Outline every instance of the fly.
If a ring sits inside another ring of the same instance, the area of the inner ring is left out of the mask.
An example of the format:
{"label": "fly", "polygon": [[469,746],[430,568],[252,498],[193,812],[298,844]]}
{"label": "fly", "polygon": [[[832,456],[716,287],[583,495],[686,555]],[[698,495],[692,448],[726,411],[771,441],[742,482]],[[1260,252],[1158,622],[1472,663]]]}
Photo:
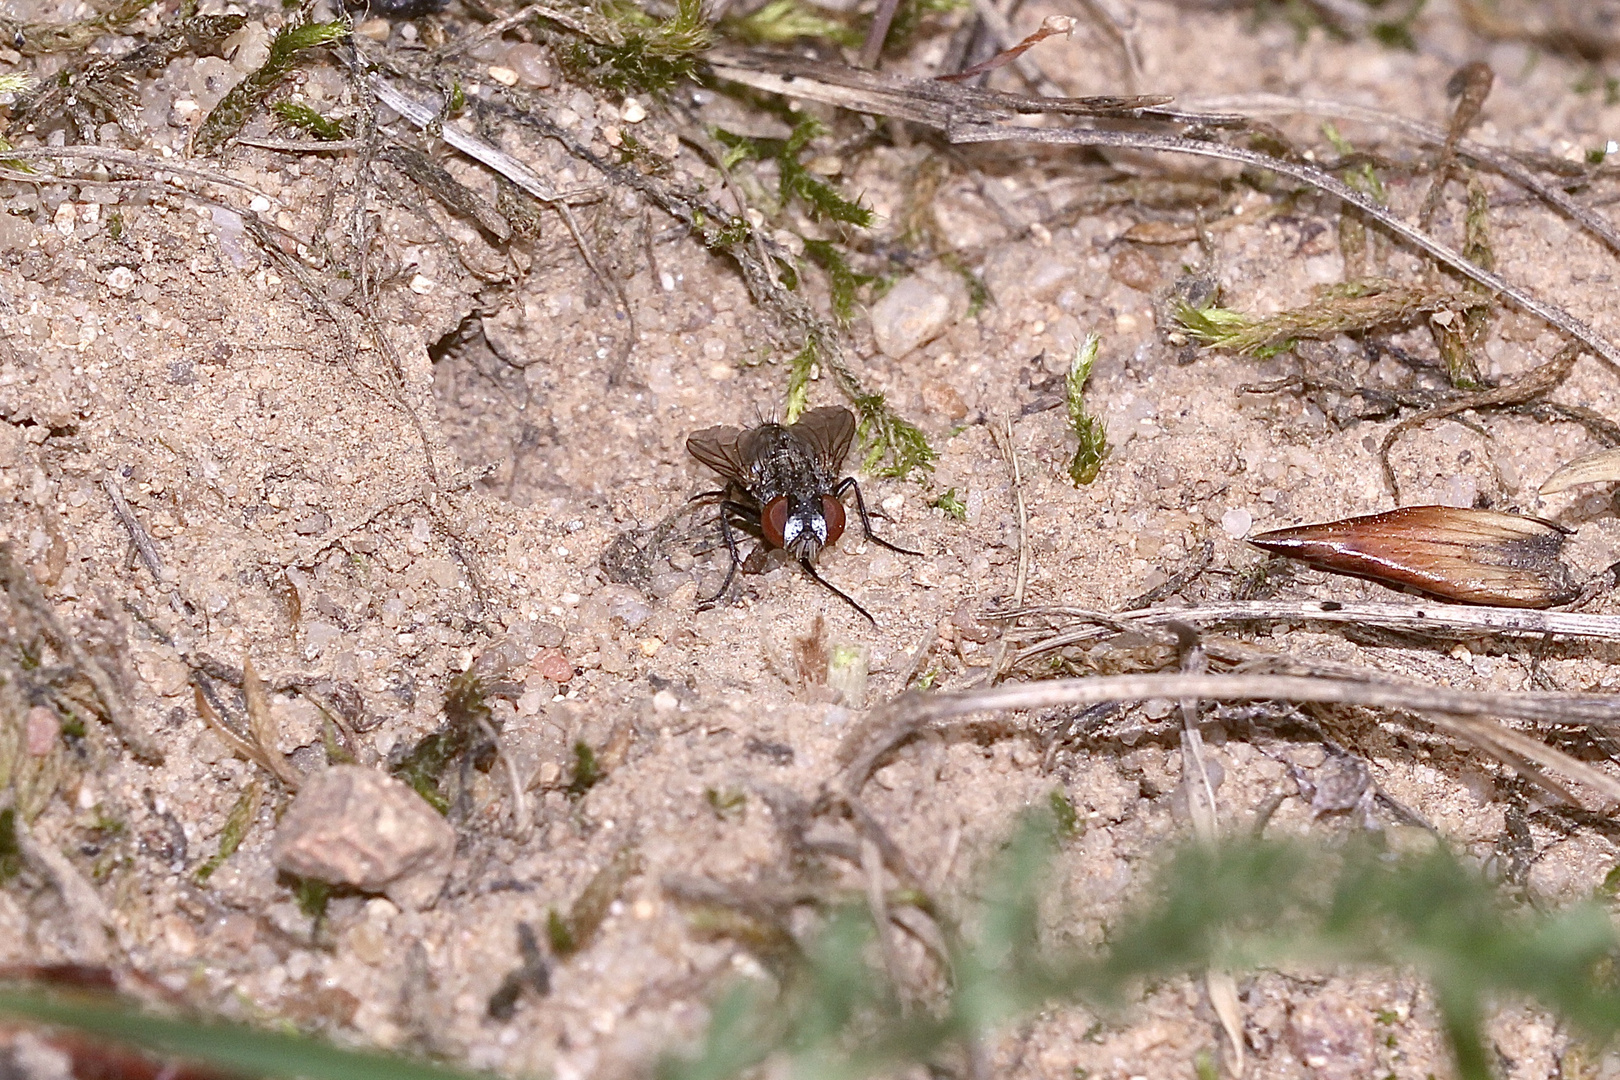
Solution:
{"label": "fly", "polygon": [[745,430],[729,426],[712,427],[691,434],[687,441],[688,453],[726,480],[725,488],[700,494],[697,498],[720,497],[720,531],[731,561],[719,591],[703,603],[711,606],[728,592],[740,563],[734,525],[761,537],[769,547],[782,549],[797,560],[806,573],[870,621],[876,622],[861,604],[822,577],[813,566],[819,551],[840,539],[847,521],[842,496],[853,491],[865,538],[900,554],[921,555],[875,536],[858,484],[852,476],[839,476],[856,432],[855,418],[847,408],[835,406],[809,410],[790,426],[769,422]]}

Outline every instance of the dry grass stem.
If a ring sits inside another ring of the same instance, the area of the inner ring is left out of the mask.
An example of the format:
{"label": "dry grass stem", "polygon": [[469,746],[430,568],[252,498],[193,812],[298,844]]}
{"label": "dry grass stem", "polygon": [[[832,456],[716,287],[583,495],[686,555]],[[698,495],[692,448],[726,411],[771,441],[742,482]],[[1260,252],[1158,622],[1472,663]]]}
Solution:
{"label": "dry grass stem", "polygon": [[[1323,99],[1304,99],[1264,93],[1215,96],[1186,101],[1188,109],[1206,109],[1223,115],[1231,111],[1254,115],[1316,115],[1391,128],[1425,144],[1443,148],[1449,140],[1447,128],[1369,107]],[[1558,187],[1545,183],[1507,151],[1459,138],[1453,144],[1457,155],[1484,167],[1519,185],[1602,240],[1610,248],[1620,253],[1620,232],[1595,210],[1576,201]]]}
{"label": "dry grass stem", "polygon": [[1167,627],[1175,622],[1202,627],[1248,623],[1330,623],[1363,626],[1442,637],[1519,636],[1556,636],[1615,642],[1620,641],[1620,616],[1502,607],[1448,604],[1442,602],[1360,603],[1312,600],[1308,601],[1229,601],[1188,608],[1109,613],[1062,607],[1037,607],[986,615],[997,620],[1034,616],[1066,618],[1082,624],[1054,631],[1038,630],[1040,639],[1013,657],[1013,665],[1065,647],[1110,638],[1125,632]]}
{"label": "dry grass stem", "polygon": [[[1123,675],[1010,684],[955,693],[924,694],[911,690],[870,713],[864,723],[847,738],[839,754],[846,764],[846,791],[858,792],[885,754],[923,729],[976,713],[1035,709],[1152,699],[1281,700],[1404,710],[1459,719],[1496,717],[1560,726],[1589,726],[1600,731],[1620,731],[1620,698],[1541,693],[1472,692],[1382,678],[1377,681],[1280,675],[1175,673]],[[1620,782],[1610,778],[1601,789],[1611,786],[1620,799]]]}
{"label": "dry grass stem", "polygon": [[1620,348],[1563,308],[1541,300],[1498,275],[1469,262],[1461,253],[1411,225],[1380,203],[1318,168],[1237,147],[1175,136],[1078,128],[1035,128],[1002,122],[952,125],[946,134],[955,144],[1010,141],[1165,152],[1232,161],[1288,176],[1315,188],[1362,212],[1392,233],[1449,267],[1586,346],[1613,372],[1620,375]]}
{"label": "dry grass stem", "polygon": [[171,608],[181,615],[187,614],[188,605],[169,576],[165,574],[165,568],[151,536],[137,518],[115,480],[110,475],[102,477],[102,485],[112,504],[116,515],[124,526],[140,558],[158,586],[167,592]]}

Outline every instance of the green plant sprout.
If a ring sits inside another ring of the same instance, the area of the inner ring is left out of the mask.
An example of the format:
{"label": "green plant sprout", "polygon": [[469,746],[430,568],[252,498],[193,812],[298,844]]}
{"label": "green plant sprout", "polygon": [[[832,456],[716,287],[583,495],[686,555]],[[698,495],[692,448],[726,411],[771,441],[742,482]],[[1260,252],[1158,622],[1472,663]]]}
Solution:
{"label": "green plant sprout", "polygon": [[1065,400],[1069,425],[1078,439],[1078,446],[1068,466],[1068,473],[1075,486],[1087,485],[1095,480],[1109,449],[1106,437],[1106,424],[1101,418],[1090,414],[1082,393],[1090,377],[1100,349],[1100,337],[1089,333],[1077,348],[1067,374],[1065,384]]}
{"label": "green plant sprout", "polygon": [[850,266],[843,253],[832,242],[824,240],[805,240],[805,254],[827,277],[833,313],[841,325],[847,325],[853,315],[857,289],[875,280],[874,276],[855,272]]}
{"label": "green plant sprout", "polygon": [[1055,949],[1042,916],[1043,883],[1059,854],[1061,834],[1049,812],[1032,811],[985,873],[977,934],[950,937],[951,987],[925,1009],[901,1009],[893,989],[868,963],[872,933],[869,917],[854,907],[834,911],[775,992],[741,985],[718,1000],[707,1035],[691,1057],[666,1057],[658,1073],[663,1080],[724,1080],[771,1061],[802,1080],[844,1080],[946,1064],[1018,1018],[1075,1005],[1106,1013],[1131,1001],[1144,983],[1203,971],[1350,964],[1416,971],[1431,982],[1441,1027],[1463,1080],[1487,1080],[1492,1074],[1481,1027],[1489,1002],[1526,997],[1557,1013],[1587,1037],[1600,1040],[1620,1031],[1620,993],[1607,975],[1620,951],[1620,942],[1602,907],[1588,902],[1553,914],[1509,906],[1480,873],[1440,847],[1422,855],[1393,857],[1370,841],[1327,850],[1290,842],[1247,841],[1188,846],[1173,856],[1096,952]]}

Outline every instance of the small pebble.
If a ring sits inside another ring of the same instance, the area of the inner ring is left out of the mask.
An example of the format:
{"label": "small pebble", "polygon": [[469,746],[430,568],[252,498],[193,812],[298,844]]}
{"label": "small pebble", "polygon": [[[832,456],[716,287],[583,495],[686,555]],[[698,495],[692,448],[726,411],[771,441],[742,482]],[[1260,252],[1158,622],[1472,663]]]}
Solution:
{"label": "small pebble", "polygon": [[543,88],[551,86],[554,81],[554,74],[545,52],[540,46],[524,43],[512,46],[505,54],[506,65],[516,72],[519,83],[529,88]]}
{"label": "small pebble", "polygon": [[916,276],[901,280],[871,308],[871,325],[878,348],[888,357],[898,359],[941,335],[960,314],[955,297],[933,283]]}
{"label": "small pebble", "polygon": [[625,99],[621,114],[623,122],[629,124],[638,123],[647,117],[646,110],[636,98],[632,97]]}
{"label": "small pebble", "polygon": [[402,907],[415,910],[433,905],[449,874],[456,849],[455,831],[428,803],[402,782],[377,770],[351,765],[335,765],[309,776],[279,824],[272,845],[272,860],[278,871],[370,892],[382,892]]}
{"label": "small pebble", "polygon": [[510,68],[501,66],[491,66],[486,71],[491,80],[507,87],[515,86],[519,80],[518,72]]}
{"label": "small pebble", "polygon": [[1221,527],[1229,536],[1235,539],[1241,539],[1248,534],[1253,524],[1253,518],[1248,510],[1237,508],[1226,510],[1221,519]]}
{"label": "small pebble", "polygon": [[539,651],[532,662],[532,670],[546,680],[554,683],[563,684],[569,682],[574,676],[573,664],[562,650],[557,648],[547,648]]}
{"label": "small pebble", "polygon": [[31,756],[42,757],[49,753],[57,743],[61,725],[53,711],[43,706],[34,706],[27,714],[24,740],[26,752]]}
{"label": "small pebble", "polygon": [[133,289],[136,279],[134,271],[130,268],[125,266],[115,266],[107,273],[107,284],[110,291],[116,295],[126,295]]}

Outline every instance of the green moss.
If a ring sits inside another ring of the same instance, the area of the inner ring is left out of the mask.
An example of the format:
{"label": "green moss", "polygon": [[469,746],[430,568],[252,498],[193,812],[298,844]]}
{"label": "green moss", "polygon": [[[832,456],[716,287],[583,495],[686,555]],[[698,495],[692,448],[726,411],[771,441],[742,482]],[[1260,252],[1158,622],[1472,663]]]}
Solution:
{"label": "green moss", "polygon": [[812,342],[808,341],[795,356],[790,366],[786,408],[784,412],[784,423],[795,424],[808,405],[809,385],[816,370],[817,352]]}
{"label": "green moss", "polygon": [[566,918],[553,909],[548,910],[547,931],[553,954],[563,959],[588,945],[629,878],[640,872],[640,857],[633,846],[627,845],[615,852],[612,858],[594,874],[571,906]]}
{"label": "green moss", "polygon": [[341,139],[344,135],[341,123],[323,116],[308,105],[287,101],[280,101],[272,105],[272,111],[286,123],[309,133],[319,139],[328,141]]}
{"label": "green moss", "polygon": [[1401,285],[1383,281],[1354,281],[1320,290],[1315,302],[1260,318],[1217,306],[1198,307],[1182,302],[1176,310],[1176,319],[1187,334],[1202,343],[1263,359],[1288,350],[1300,338],[1327,339],[1342,333],[1357,333],[1378,326],[1410,323],[1415,317],[1444,309],[1461,310],[1476,305],[1476,298],[1440,289]]}
{"label": "green moss", "polygon": [[854,272],[841,250],[829,240],[805,240],[805,253],[827,276],[832,310],[840,324],[846,325],[853,316],[856,294],[860,287],[873,281],[873,276]]}
{"label": "green moss", "polygon": [[797,0],[771,0],[766,5],[743,17],[733,17],[722,21],[721,28],[727,37],[753,44],[789,44],[802,39],[817,39],[844,46],[860,45],[862,34],[853,27],[806,7]]}
{"label": "green moss", "polygon": [[575,761],[571,780],[565,791],[570,798],[577,799],[583,796],[603,778],[603,773],[593,749],[585,741],[577,741],[574,745],[573,750]]}
{"label": "green moss", "polygon": [[859,417],[858,432],[863,452],[863,470],[880,476],[903,477],[918,469],[932,469],[937,454],[922,431],[889,408],[882,394],[871,392],[857,393],[853,399]]}
{"label": "green moss", "polygon": [[710,29],[703,15],[701,0],[678,0],[677,12],[669,19],[657,23],[631,4],[619,4],[603,7],[604,22],[594,25],[595,36],[575,36],[558,50],[558,57],[570,75],[614,92],[657,94],[696,76],[698,57],[711,43]]}
{"label": "green moss", "polygon": [[1086,337],[1077,349],[1066,377],[1065,398],[1068,422],[1079,443],[1068,467],[1069,476],[1076,486],[1083,486],[1094,481],[1109,450],[1105,422],[1088,410],[1083,394],[1084,388],[1092,372],[1100,347],[1100,338],[1092,333]]}
{"label": "green moss", "polygon": [[389,773],[410,786],[442,814],[449,812],[451,800],[446,788],[447,772],[469,754],[478,753],[477,767],[486,769],[492,762],[491,747],[484,733],[485,725],[494,729],[493,712],[488,702],[489,685],[476,667],[453,678],[446,689],[444,709],[446,721],[443,727],[422,739],[404,755],[389,766]]}
{"label": "green moss", "polygon": [[966,522],[966,503],[958,496],[956,487],[952,487],[929,503],[930,506],[940,509],[949,516],[960,522]]}
{"label": "green moss", "polygon": [[301,912],[314,921],[317,927],[324,921],[334,887],[328,883],[311,878],[298,878],[294,888],[295,900]]}
{"label": "green moss", "polygon": [[264,64],[232,88],[210,112],[193,138],[193,153],[201,155],[216,152],[235,136],[281,80],[291,71],[306,50],[334,43],[348,35],[349,27],[343,20],[326,23],[300,23],[286,27],[276,34]]}
{"label": "green moss", "polygon": [[711,129],[714,136],[726,149],[722,162],[728,169],[749,160],[773,161],[778,169],[778,199],[783,208],[797,201],[812,220],[834,220],[867,229],[873,223],[872,211],[859,203],[845,199],[827,182],[809,171],[800,160],[811,141],[824,130],[817,120],[807,117],[799,121],[787,139],[773,139],[740,135],[718,128]]}
{"label": "green moss", "polygon": [[256,779],[248,785],[231,809],[222,830],[217,853],[196,871],[195,879],[199,885],[206,882],[231,855],[237,850],[257,816],[262,803],[263,787]]}

